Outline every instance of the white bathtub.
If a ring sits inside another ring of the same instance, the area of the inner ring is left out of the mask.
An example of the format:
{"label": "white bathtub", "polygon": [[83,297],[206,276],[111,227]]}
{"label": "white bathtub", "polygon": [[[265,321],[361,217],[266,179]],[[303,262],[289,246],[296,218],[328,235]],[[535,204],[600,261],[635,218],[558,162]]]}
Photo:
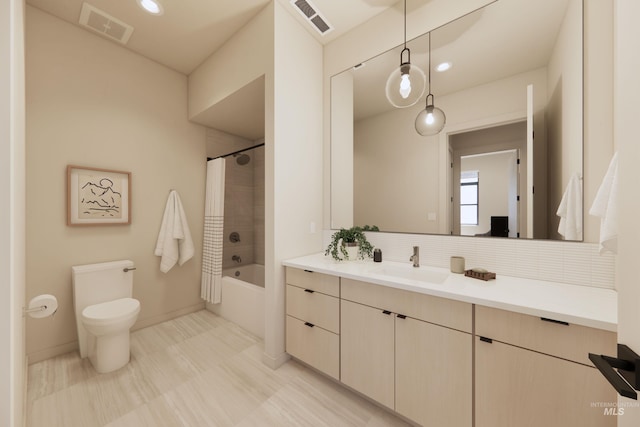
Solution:
{"label": "white bathtub", "polygon": [[264,338],[264,265],[252,264],[223,270],[221,300],[220,304],[207,304],[207,309],[233,322],[257,336]]}

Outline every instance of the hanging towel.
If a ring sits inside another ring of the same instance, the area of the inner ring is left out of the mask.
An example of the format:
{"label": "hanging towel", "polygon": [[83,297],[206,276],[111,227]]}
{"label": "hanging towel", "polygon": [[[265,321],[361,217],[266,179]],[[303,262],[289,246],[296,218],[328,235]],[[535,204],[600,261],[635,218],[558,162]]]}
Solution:
{"label": "hanging towel", "polygon": [[589,213],[601,219],[600,230],[600,253],[607,251],[617,254],[618,220],[618,156],[616,151],[611,161],[609,167],[597,193],[596,197]]}
{"label": "hanging towel", "polygon": [[211,303],[220,303],[221,299],[222,266],[223,246],[224,208],[225,186],[225,159],[220,158],[208,161],[207,168],[204,225],[203,250],[201,289],[201,298]]}
{"label": "hanging towel", "polygon": [[583,218],[583,205],[581,180],[579,174],[575,173],[570,179],[562,198],[556,214],[560,217],[560,221],[558,229],[559,234],[563,236],[565,240],[582,240]]}
{"label": "hanging towel", "polygon": [[161,256],[160,269],[165,274],[177,263],[181,266],[194,256],[194,246],[184,210],[178,193],[173,189],[169,194],[164,213],[161,227],[154,252],[156,256]]}

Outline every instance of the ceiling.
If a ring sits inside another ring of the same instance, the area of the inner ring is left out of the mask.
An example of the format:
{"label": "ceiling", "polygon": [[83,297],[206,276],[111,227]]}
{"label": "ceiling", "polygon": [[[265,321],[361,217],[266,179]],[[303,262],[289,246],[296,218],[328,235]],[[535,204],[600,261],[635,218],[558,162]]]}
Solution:
{"label": "ceiling", "polygon": [[[538,68],[547,66],[568,6],[568,0],[511,0],[496,2],[432,31],[431,50],[431,86],[437,102],[438,97]],[[365,66],[352,71],[354,78],[354,118],[358,120],[393,110],[385,95],[385,84],[390,73],[399,67],[401,46],[365,62]],[[429,36],[423,35],[407,43],[411,53],[411,62],[421,68],[427,74],[429,61],[428,56]],[[449,61],[454,65],[449,71],[442,73],[434,72],[433,67],[443,61]],[[424,106],[424,96],[420,102]]]}
{"label": "ceiling", "polygon": [[[153,16],[142,10],[135,0],[85,0],[92,6],[133,27],[133,32],[126,45],[116,44],[179,72],[188,75],[269,4],[271,0],[160,0],[165,12],[160,16]],[[251,140],[255,140],[264,137],[264,79],[258,79],[192,119],[200,124]],[[307,0],[333,29],[322,35],[293,7],[290,0],[277,0],[320,44],[326,44],[392,6],[400,0]],[[84,0],[27,0],[28,4],[84,29],[78,22]]]}
{"label": "ceiling", "polygon": [[[230,37],[247,23],[269,4],[270,0],[160,0],[164,9],[164,14],[160,16],[152,16],[141,9],[135,0],[85,0],[91,5],[134,27],[133,33],[125,47],[139,54],[184,74],[188,75],[208,57],[223,45]],[[289,0],[278,0],[320,43],[325,44],[380,13],[399,0],[308,0],[334,29],[322,36],[312,27],[291,4]],[[27,4],[36,7],[70,23],[78,25],[81,10],[84,0],[27,0]]]}

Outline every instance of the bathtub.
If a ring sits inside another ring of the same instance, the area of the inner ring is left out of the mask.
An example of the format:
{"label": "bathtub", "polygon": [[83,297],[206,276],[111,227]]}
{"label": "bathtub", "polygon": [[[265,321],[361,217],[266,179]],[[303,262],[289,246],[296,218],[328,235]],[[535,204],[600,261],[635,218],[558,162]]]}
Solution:
{"label": "bathtub", "polygon": [[253,264],[222,270],[221,304],[207,304],[207,309],[233,322],[264,340],[264,324],[265,320],[264,309],[265,302],[264,293],[264,265]]}

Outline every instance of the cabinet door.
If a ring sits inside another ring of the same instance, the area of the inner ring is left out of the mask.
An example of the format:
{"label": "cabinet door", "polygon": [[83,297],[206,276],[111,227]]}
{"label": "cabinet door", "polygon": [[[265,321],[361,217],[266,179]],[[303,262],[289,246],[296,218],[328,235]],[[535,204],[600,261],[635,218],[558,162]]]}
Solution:
{"label": "cabinet door", "polygon": [[337,379],[339,378],[339,339],[338,335],[323,329],[287,315],[286,318],[286,351],[291,355],[299,359],[313,367]]}
{"label": "cabinet door", "polygon": [[341,351],[341,382],[392,409],[394,408],[394,318],[392,313],[386,313],[382,310],[344,300],[341,300],[341,329],[340,333]]}
{"label": "cabinet door", "polygon": [[490,343],[482,341],[478,338],[476,342],[476,380],[475,389],[476,427],[566,427],[570,426],[591,427],[615,427],[617,418],[612,414],[606,415],[604,406],[617,402],[615,391],[595,368],[494,341]]}
{"label": "cabinet door", "polygon": [[423,426],[455,426],[468,427],[472,425],[472,335],[410,318],[397,317],[395,322],[396,330],[396,411]]}

